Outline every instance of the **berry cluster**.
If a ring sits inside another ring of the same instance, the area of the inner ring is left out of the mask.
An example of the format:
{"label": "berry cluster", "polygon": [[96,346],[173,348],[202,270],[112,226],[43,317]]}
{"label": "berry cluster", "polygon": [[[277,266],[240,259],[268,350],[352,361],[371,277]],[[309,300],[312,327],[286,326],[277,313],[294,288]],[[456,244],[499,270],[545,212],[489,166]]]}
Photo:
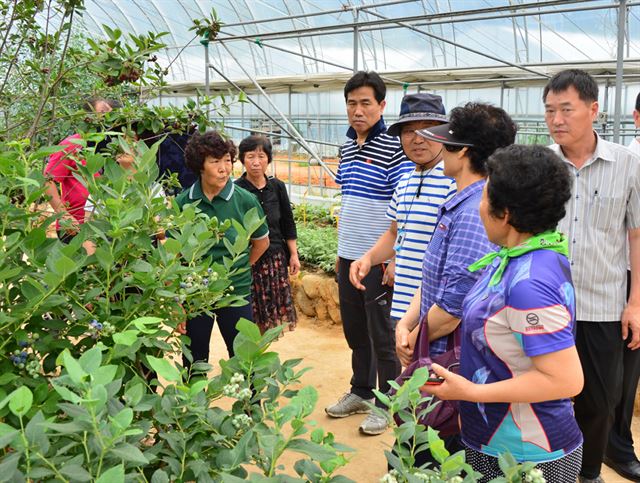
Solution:
{"label": "berry cluster", "polygon": [[252,394],[251,390],[248,388],[241,388],[240,386],[245,380],[244,376],[240,373],[236,373],[230,378],[230,383],[224,386],[223,391],[223,395],[230,397],[240,400],[247,400],[251,398]]}
{"label": "berry cluster", "polygon": [[237,430],[242,430],[248,428],[252,425],[253,421],[248,415],[244,414],[238,414],[233,416],[232,423],[233,427]]}
{"label": "berry cluster", "polygon": [[186,300],[187,296],[193,293],[206,290],[210,282],[218,280],[218,273],[209,268],[203,274],[193,273],[184,280],[185,281],[180,282],[178,294],[174,297],[174,301],[178,303],[182,303]]}
{"label": "berry cluster", "polygon": [[[379,479],[380,483],[397,483],[402,480],[402,481],[406,481],[402,478],[400,478],[400,474],[397,470],[393,469]],[[419,481],[432,482],[438,481],[442,481],[439,477],[425,474],[425,473],[418,471],[411,474],[412,478]],[[446,481],[446,483],[461,483],[464,481],[462,477],[458,476],[454,476]]]}
{"label": "berry cluster", "polygon": [[27,350],[33,343],[39,339],[39,333],[34,333],[28,335],[26,340],[17,341],[20,348],[13,351],[9,358],[17,368],[26,370],[32,377],[37,378],[39,377],[41,370],[40,363],[37,359],[36,354]]}
{"label": "berry cluster", "polygon": [[546,479],[544,478],[542,470],[537,468],[533,468],[527,472],[524,476],[524,481],[528,483],[546,483]]}
{"label": "berry cluster", "polygon": [[89,324],[89,334],[93,339],[97,339],[102,336],[110,336],[115,332],[115,328],[108,322],[102,323],[93,318]]}

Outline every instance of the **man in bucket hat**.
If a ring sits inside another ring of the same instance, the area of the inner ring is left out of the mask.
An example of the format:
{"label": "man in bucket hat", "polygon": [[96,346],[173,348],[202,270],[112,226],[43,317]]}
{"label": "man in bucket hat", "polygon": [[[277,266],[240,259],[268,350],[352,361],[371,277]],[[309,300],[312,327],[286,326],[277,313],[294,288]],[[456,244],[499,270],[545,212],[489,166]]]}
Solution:
{"label": "man in bucket hat", "polygon": [[[427,93],[408,94],[403,98],[398,121],[387,129],[388,134],[400,137],[404,153],[415,165],[414,170],[408,173],[399,181],[387,210],[387,216],[391,221],[390,227],[378,240],[376,244],[359,259],[352,263],[350,269],[350,281],[357,288],[363,290],[362,280],[369,272],[371,267],[395,257],[395,277],[391,313],[394,324],[407,310],[414,294],[420,286],[422,258],[435,228],[439,205],[455,194],[456,188],[454,180],[443,175],[442,144],[428,140],[416,134],[417,130],[433,127],[448,122],[440,96]],[[371,413],[359,428],[366,434],[379,434],[387,428],[387,420]],[[388,277],[393,277],[391,263],[386,272]]]}

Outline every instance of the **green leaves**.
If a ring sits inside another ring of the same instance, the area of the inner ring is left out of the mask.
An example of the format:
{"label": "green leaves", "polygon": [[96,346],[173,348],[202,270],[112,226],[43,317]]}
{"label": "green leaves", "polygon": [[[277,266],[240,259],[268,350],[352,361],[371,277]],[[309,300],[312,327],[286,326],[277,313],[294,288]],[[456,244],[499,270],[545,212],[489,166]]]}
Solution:
{"label": "green leaves", "polygon": [[148,356],[147,359],[150,365],[154,371],[156,371],[159,376],[170,382],[176,383],[181,381],[181,374],[179,370],[173,365],[165,359],[157,358],[153,356]]}
{"label": "green leaves", "polygon": [[73,358],[68,349],[62,352],[62,366],[66,369],[68,374],[73,382],[77,384],[83,382],[87,375],[87,372],[83,369],[81,365],[77,360]]}
{"label": "green leaves", "polygon": [[10,395],[9,406],[11,412],[15,415],[19,417],[23,416],[31,409],[33,401],[33,395],[30,389],[26,386],[22,386],[17,389]]}
{"label": "green leaves", "polygon": [[116,466],[109,469],[100,475],[100,476],[96,481],[96,483],[122,483],[125,481],[125,477],[124,466],[121,464]]}

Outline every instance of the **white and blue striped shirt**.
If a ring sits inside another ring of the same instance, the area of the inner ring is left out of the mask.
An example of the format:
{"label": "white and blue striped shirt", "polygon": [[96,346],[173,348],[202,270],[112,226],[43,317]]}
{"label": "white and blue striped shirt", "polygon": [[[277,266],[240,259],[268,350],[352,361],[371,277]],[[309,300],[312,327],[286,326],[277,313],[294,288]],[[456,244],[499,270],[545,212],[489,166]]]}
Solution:
{"label": "white and blue striped shirt", "polygon": [[386,217],[386,211],[396,186],[401,177],[413,168],[413,164],[405,156],[398,137],[388,136],[382,119],[373,127],[362,146],[357,145],[355,132],[351,127],[347,133],[350,138],[340,149],[341,157],[336,180],[341,186],[341,207],[338,228],[338,256],[348,260],[357,260],[373,246],[381,235],[389,228],[389,221]]}
{"label": "white and blue striped shirt", "polygon": [[403,177],[398,184],[388,207],[386,215],[390,220],[396,221],[398,232],[395,246],[396,252],[396,270],[391,312],[392,317],[401,318],[408,308],[413,295],[420,286],[423,257],[436,226],[439,206],[456,193],[456,181],[443,175],[443,161],[440,162],[430,170],[420,171],[414,170]]}

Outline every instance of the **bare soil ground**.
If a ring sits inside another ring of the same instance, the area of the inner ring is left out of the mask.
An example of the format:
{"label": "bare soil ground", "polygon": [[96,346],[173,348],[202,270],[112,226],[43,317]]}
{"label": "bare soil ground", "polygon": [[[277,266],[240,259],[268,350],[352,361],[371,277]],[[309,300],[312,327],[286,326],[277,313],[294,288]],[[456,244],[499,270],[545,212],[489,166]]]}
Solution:
{"label": "bare soil ground", "polygon": [[[379,436],[364,436],[359,433],[358,427],[365,415],[356,415],[341,419],[330,418],[324,412],[324,408],[338,399],[349,387],[351,355],[340,326],[319,324],[314,320],[302,316],[294,332],[285,331],[283,336],[271,348],[278,352],[282,360],[297,358],[303,358],[302,366],[312,368],[302,376],[303,384],[315,387],[319,394],[319,400],[311,419],[317,422],[318,426],[333,433],[338,441],[356,450],[347,466],[340,473],[359,483],[377,482],[386,472],[387,466],[383,450],[389,449],[393,442],[391,431]],[[216,328],[211,347],[212,361],[217,359],[217,355],[225,352],[222,339]],[[615,473],[604,465],[602,475],[607,483],[620,483],[628,481]],[[299,456],[291,454],[282,460],[287,468],[291,468]],[[632,425],[636,441],[640,441],[640,423],[637,417]]]}

